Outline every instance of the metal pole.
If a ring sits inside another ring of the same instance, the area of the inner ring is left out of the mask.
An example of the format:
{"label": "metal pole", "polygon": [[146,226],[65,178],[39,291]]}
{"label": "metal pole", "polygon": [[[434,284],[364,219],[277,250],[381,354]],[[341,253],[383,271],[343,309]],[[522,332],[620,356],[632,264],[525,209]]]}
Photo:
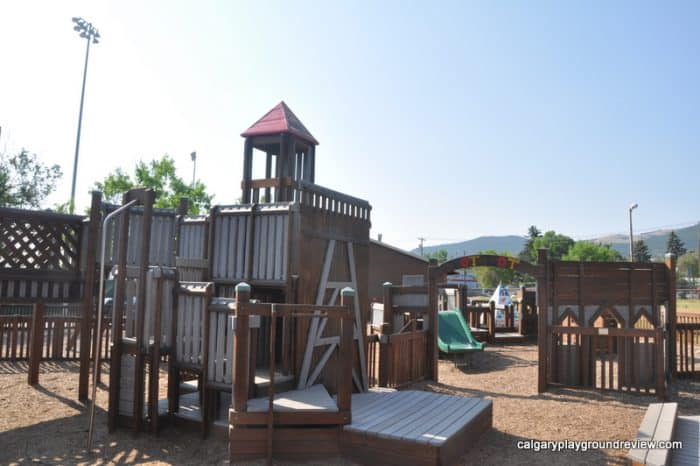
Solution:
{"label": "metal pole", "polygon": [[[90,450],[92,442],[94,430],[94,421],[96,406],[96,375],[99,367],[100,353],[102,315],[103,311],[104,277],[105,245],[106,241],[107,225],[108,221],[117,215],[128,209],[131,205],[135,204],[138,200],[132,200],[107,215],[103,221],[102,228],[101,254],[100,259],[100,283],[98,297],[97,335],[97,345],[95,352],[94,364],[92,378],[92,399],[89,425],[88,450]],[[125,271],[120,271],[120,273],[125,273]]]}
{"label": "metal pole", "polygon": [[74,211],[75,189],[76,185],[79,150],[81,131],[84,97],[86,81],[86,77],[88,62],[91,38],[88,34],[87,43],[83,77],[81,95],[78,124],[76,142],[74,161],[73,173],[71,190],[70,205],[69,204],[70,213],[73,215]]}
{"label": "metal pole", "polygon": [[629,220],[630,232],[629,247],[630,261],[634,261],[633,254],[633,236],[632,215],[632,210],[630,207],[629,212]]}
{"label": "metal pole", "polygon": [[191,159],[193,163],[193,171],[191,187],[194,187],[196,178],[195,176],[196,172],[196,160],[197,156],[196,151],[195,151],[191,153]]}
{"label": "metal pole", "polygon": [[635,204],[630,205],[629,210],[629,215],[630,233],[629,242],[630,262],[634,262],[633,251],[633,237],[632,216],[632,211],[639,206],[636,202]]}

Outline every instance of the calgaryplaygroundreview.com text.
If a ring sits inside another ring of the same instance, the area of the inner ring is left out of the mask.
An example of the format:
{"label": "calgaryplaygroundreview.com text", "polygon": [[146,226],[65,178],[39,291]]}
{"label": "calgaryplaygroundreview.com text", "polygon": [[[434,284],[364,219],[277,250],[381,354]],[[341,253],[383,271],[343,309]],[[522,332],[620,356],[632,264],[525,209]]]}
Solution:
{"label": "calgaryplaygroundreview.com text", "polygon": [[607,440],[599,441],[595,440],[585,441],[564,440],[556,441],[532,440],[521,440],[516,442],[516,447],[520,450],[529,450],[537,452],[546,451],[551,451],[555,452],[566,451],[585,452],[589,450],[600,449],[682,449],[683,445],[681,441],[664,441],[642,440],[638,439],[634,440]]}

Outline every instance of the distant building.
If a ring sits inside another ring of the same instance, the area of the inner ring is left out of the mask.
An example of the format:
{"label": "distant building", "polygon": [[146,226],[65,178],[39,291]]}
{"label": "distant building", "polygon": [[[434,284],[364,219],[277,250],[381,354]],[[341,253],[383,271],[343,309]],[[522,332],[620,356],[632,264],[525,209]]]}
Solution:
{"label": "distant building", "polygon": [[[428,260],[422,257],[382,242],[370,239],[369,250],[369,272],[368,295],[371,301],[383,301],[383,283],[390,282],[395,285],[403,285],[405,276],[415,276],[420,275],[424,278],[423,282],[427,284]],[[416,282],[417,277],[410,277],[412,282]]]}

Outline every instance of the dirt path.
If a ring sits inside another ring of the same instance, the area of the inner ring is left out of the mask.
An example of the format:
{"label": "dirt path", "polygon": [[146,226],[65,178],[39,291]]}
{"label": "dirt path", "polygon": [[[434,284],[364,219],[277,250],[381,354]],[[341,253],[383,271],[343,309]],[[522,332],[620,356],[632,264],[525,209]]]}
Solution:
{"label": "dirt path", "polygon": [[[485,353],[473,355],[471,367],[455,369],[450,361],[440,361],[440,384],[422,383],[412,388],[491,398],[494,403],[494,428],[461,458],[461,464],[588,464],[621,463],[626,451],[540,452],[517,450],[516,445],[519,440],[623,440],[633,438],[647,406],[655,398],[625,394],[607,394],[591,391],[557,389],[542,395],[536,394],[536,346],[489,347]],[[109,435],[106,428],[107,391],[98,389],[98,409],[94,452],[86,451],[88,408],[77,401],[78,367],[73,363],[42,363],[41,386],[32,388],[26,385],[26,364],[0,362],[0,464],[227,464],[227,443],[216,439],[203,440],[193,432],[168,427],[158,436],[143,434],[137,437],[124,430]],[[680,401],[682,414],[700,414],[700,382],[680,382],[671,391],[671,397]],[[352,465],[349,461],[336,458],[311,464]]]}

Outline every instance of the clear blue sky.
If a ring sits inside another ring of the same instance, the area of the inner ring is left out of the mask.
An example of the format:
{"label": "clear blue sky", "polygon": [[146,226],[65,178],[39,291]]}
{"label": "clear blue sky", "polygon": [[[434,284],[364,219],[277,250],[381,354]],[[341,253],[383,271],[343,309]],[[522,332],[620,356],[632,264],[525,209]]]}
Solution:
{"label": "clear blue sky", "polygon": [[9,0],[0,5],[0,125],[3,129],[0,149],[10,153],[26,146],[47,162],[61,164],[65,175],[51,203],[68,200],[85,44],[72,29],[71,16],[82,16],[99,28],[104,41],[91,49],[78,186],[78,207],[88,205],[91,184],[119,166],[130,170],[137,160],[172,155],[186,180],[191,176],[190,151],[198,151],[198,177],[210,187],[217,203],[232,203],[240,194],[242,141],[238,134],[283,98],[321,143],[317,151],[317,183],[370,201],[373,206],[373,237],[381,231],[386,241],[408,249],[417,246],[417,236],[429,237],[427,244],[485,235],[524,234],[529,224],[579,237],[626,231],[628,204],[639,202],[634,221],[642,229],[697,221],[700,177],[700,3],[586,2],[411,2],[101,2],[42,2]]}

